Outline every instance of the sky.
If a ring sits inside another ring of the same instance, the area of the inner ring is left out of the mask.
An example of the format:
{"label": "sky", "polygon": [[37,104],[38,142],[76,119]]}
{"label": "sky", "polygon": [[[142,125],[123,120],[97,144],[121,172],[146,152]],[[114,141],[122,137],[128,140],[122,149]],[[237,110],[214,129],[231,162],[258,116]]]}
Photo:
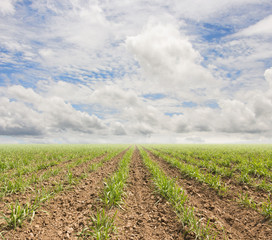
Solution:
{"label": "sky", "polygon": [[174,0],[170,1],[158,0],[149,1],[143,0],[13,0],[0,0],[0,143],[254,143],[272,143],[272,0]]}

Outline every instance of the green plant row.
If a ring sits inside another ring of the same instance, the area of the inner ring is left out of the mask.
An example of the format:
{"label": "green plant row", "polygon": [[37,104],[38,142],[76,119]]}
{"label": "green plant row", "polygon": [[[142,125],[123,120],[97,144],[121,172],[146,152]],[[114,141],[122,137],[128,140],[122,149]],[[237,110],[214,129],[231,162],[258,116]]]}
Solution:
{"label": "green plant row", "polygon": [[251,208],[257,211],[267,218],[272,220],[272,203],[270,197],[267,197],[267,200],[263,202],[258,202],[258,203],[251,197],[250,197],[248,193],[241,192],[241,193],[238,197],[238,202],[244,206],[247,207]]}
{"label": "green plant row", "polygon": [[95,171],[99,168],[106,162],[110,160],[116,156],[127,147],[127,145],[123,146],[124,145],[119,145],[121,146],[118,146],[114,148],[113,149],[113,150],[108,152],[107,156],[97,163],[94,163],[89,166],[89,171]]}
{"label": "green plant row", "polygon": [[6,195],[21,192],[27,189],[28,188],[32,187],[38,183],[44,181],[52,176],[55,176],[62,172],[66,169],[70,169],[74,167],[84,163],[92,160],[96,157],[101,156],[105,154],[105,150],[103,151],[98,151],[90,152],[88,157],[78,159],[74,161],[72,159],[71,163],[67,164],[64,169],[64,166],[57,166],[56,168],[52,169],[51,168],[47,169],[44,173],[39,176],[34,172],[27,178],[23,175],[21,175],[17,177],[12,179],[7,176],[3,178],[0,184],[0,198]]}
{"label": "green plant row", "polygon": [[[181,160],[188,164],[194,165],[200,167],[198,168],[203,168],[210,172],[214,174],[220,175],[228,178],[232,177],[234,172],[235,172],[235,168],[229,168],[225,166],[220,166],[216,160],[210,160],[212,159],[206,160],[204,160],[187,155],[183,155],[185,154],[178,152],[180,151],[172,151],[160,149],[156,148],[157,149],[153,149],[157,152],[159,152],[164,155],[168,155],[172,157],[174,157]],[[152,149],[148,149],[151,150],[152,152]]]}
{"label": "green plant row", "polygon": [[[56,183],[53,187],[47,188],[49,189],[43,188],[35,191],[34,198],[29,202],[25,204],[20,204],[17,200],[15,204],[9,204],[8,208],[10,208],[11,212],[8,216],[2,213],[2,217],[4,218],[6,222],[8,227],[15,229],[17,227],[22,225],[25,220],[33,220],[35,213],[43,203],[55,196],[59,192],[70,189],[74,185],[78,183],[81,179],[86,178],[88,174],[86,173],[82,175],[78,176],[73,175],[69,169],[66,176],[62,181]],[[101,167],[105,163],[105,159],[110,160],[109,156],[113,157],[120,153],[120,151],[124,150],[124,146],[120,146],[118,147],[114,147],[109,151],[110,153],[103,159],[99,162],[102,162]],[[93,169],[89,169],[89,173],[93,171]]]}
{"label": "green plant row", "polygon": [[[133,154],[134,148],[130,148],[125,154],[121,160],[118,167],[117,171],[110,177],[105,181],[105,185],[103,191],[101,195],[101,200],[105,208],[110,208],[116,206],[120,206],[122,199],[124,195],[124,190],[125,184],[129,174],[129,165]],[[96,214],[90,216],[90,224],[84,228],[78,235],[81,239],[90,239],[103,240],[110,239],[111,234],[116,231],[116,227],[114,224],[114,220],[116,216],[117,210],[113,216],[108,216],[104,208],[99,210],[98,209]],[[92,166],[91,170],[96,168],[100,165],[96,164],[96,165]]]}
{"label": "green plant row", "polygon": [[213,162],[220,166],[233,169],[238,172],[247,171],[251,177],[266,177],[272,180],[272,150],[271,145],[196,145],[192,146],[178,145],[161,145],[157,147],[161,150],[170,152],[174,154],[178,154],[182,159],[191,158],[197,159],[201,161],[209,162]]}
{"label": "green plant row", "polygon": [[106,145],[14,145],[0,145],[0,177],[4,173],[8,171],[9,177],[18,176],[26,174],[50,167],[58,164],[62,162],[67,160],[88,157],[91,153],[96,154],[96,152],[100,152],[107,149]]}
{"label": "green plant row", "polygon": [[119,206],[122,202],[122,197],[124,193],[124,189],[129,173],[129,164],[131,160],[134,149],[135,148],[130,148],[123,157],[119,164],[118,171],[105,181],[105,185],[103,193],[101,199],[105,206],[110,207],[115,206]]}
{"label": "green plant row", "polygon": [[[257,159],[252,157],[248,159],[247,158],[243,159],[239,157],[239,152],[238,152],[234,162],[238,164],[226,164],[226,162],[230,163],[230,158],[224,159],[220,158],[219,153],[216,155],[219,159],[212,158],[205,155],[197,155],[197,153],[191,154],[184,154],[184,150],[173,147],[171,152],[171,148],[167,150],[161,146],[161,148],[157,147],[158,151],[165,155],[169,155],[181,160],[188,164],[194,165],[200,168],[204,168],[209,172],[216,175],[220,175],[222,177],[231,178],[238,183],[245,184],[253,187],[257,189],[261,189],[267,192],[272,192],[272,184],[271,186],[272,173],[269,169],[267,163],[269,160],[264,161],[261,159]],[[236,160],[239,159],[239,161]]]}
{"label": "green plant row", "polygon": [[[272,207],[270,198],[268,196],[267,201],[256,203],[253,199],[249,194],[250,193],[241,193],[238,197],[240,203],[244,206],[249,207],[257,211],[261,214],[268,218],[271,218],[272,211]],[[170,154],[167,152],[164,154],[160,151],[155,150],[151,148],[150,150],[155,154],[160,157],[163,158],[166,156],[170,157],[172,155],[172,158],[171,160],[173,163],[174,159],[174,155],[180,162],[181,160],[179,156],[181,155],[175,154]],[[249,176],[249,174],[245,172],[242,172],[239,179],[240,182],[253,186],[253,184],[249,184],[252,183],[247,179],[252,179],[252,176]],[[269,192],[272,186],[263,179],[262,181],[257,184],[254,185],[257,188],[268,191]],[[193,159],[193,162],[198,161],[199,163],[192,164],[200,167],[201,165],[204,162],[196,159]],[[188,166],[191,162],[188,157],[186,161],[185,161]],[[212,169],[212,164],[216,164],[213,161],[210,169]],[[217,173],[217,175],[222,175],[218,173]],[[195,174],[197,173],[196,171]]]}
{"label": "green plant row", "polygon": [[140,153],[142,157],[144,163],[147,167],[150,172],[151,172],[153,180],[157,189],[157,191],[169,201],[175,210],[178,217],[183,225],[184,229],[187,229],[187,232],[194,232],[196,239],[210,239],[210,232],[209,221],[206,226],[202,226],[200,220],[195,217],[194,211],[193,207],[188,206],[188,201],[187,196],[182,188],[177,185],[174,180],[166,176],[156,163],[151,160],[146,152],[140,147]]}
{"label": "green plant row", "polygon": [[[125,154],[121,160],[119,164],[118,169],[113,175],[106,180],[105,185],[103,191],[101,195],[101,200],[105,208],[110,208],[114,206],[119,206],[122,202],[122,198],[124,194],[124,189],[126,181],[128,177],[129,171],[129,165],[134,149],[135,148],[130,148]],[[86,239],[90,239],[103,240],[110,239],[111,234],[116,231],[116,227],[114,224],[114,220],[116,216],[117,210],[113,216],[108,216],[104,208],[101,209],[96,211],[98,212],[90,216],[90,222],[78,235],[79,238]],[[101,161],[96,164],[92,164],[89,171],[94,171],[106,161]],[[110,157],[108,155],[106,162]]]}
{"label": "green plant row", "polygon": [[185,175],[198,181],[199,182],[207,184],[211,188],[216,190],[219,195],[224,195],[227,191],[227,185],[222,181],[220,176],[218,175],[214,175],[210,173],[204,173],[196,166],[184,163],[185,162],[180,161],[180,159],[172,157],[166,154],[162,154],[162,153],[158,151],[153,150],[150,152],[156,156],[161,158],[173,166],[179,169],[180,172]]}

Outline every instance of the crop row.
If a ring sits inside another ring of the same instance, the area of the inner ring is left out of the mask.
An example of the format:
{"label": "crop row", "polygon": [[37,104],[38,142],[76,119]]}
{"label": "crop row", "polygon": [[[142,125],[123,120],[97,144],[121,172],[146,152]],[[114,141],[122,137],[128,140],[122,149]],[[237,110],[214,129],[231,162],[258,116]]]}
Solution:
{"label": "crop row", "polygon": [[[214,189],[221,195],[226,194],[228,190],[228,186],[224,180],[222,180],[222,176],[225,177],[226,175],[220,172],[206,171],[201,168],[203,161],[193,158],[191,159],[188,157],[183,161],[181,156],[173,152],[169,153],[168,151],[159,151],[149,146],[149,150],[156,156],[159,157],[173,166],[179,169],[180,172],[184,175],[194,179],[199,182],[205,183],[210,187]],[[253,197],[249,193],[239,192],[234,200],[239,202],[246,207],[250,207],[254,209],[268,218],[272,218],[272,203],[269,195],[267,198],[260,202],[256,202]],[[266,190],[271,189],[271,184],[265,182],[265,187],[261,189]],[[211,169],[214,163],[210,160],[211,164],[206,166],[206,167]],[[259,185],[254,187],[259,188]],[[264,186],[264,179],[262,183]]]}
{"label": "crop row", "polygon": [[[240,173],[245,172],[252,177],[258,177],[256,178],[264,177],[268,180],[272,180],[272,158],[271,151],[272,149],[270,145],[262,145],[258,146],[254,145],[219,145],[196,145],[192,146],[180,145],[160,145],[159,148],[162,151],[170,153],[181,158],[185,160],[193,160],[191,159],[200,160],[197,162],[203,162],[211,164],[214,166],[224,167],[226,168],[221,168],[223,173],[230,169],[234,172]],[[209,164],[202,166],[205,167]]]}
{"label": "crop row", "polygon": [[183,228],[186,229],[187,227],[187,232],[194,232],[196,239],[209,239],[210,235],[210,230],[209,223],[205,226],[201,226],[201,221],[195,216],[194,212],[194,208],[189,206],[188,198],[185,192],[181,187],[177,185],[173,179],[168,177],[160,168],[155,162],[150,159],[146,151],[141,148],[140,150],[142,158],[149,171],[151,172],[152,176],[154,182],[158,192],[170,202],[174,209],[180,221],[183,225]]}
{"label": "crop row", "polygon": [[114,207],[120,207],[123,202],[124,194],[124,190],[129,173],[129,165],[133,154],[134,148],[130,148],[125,154],[121,160],[120,160],[118,168],[109,178],[105,180],[104,184],[104,188],[102,193],[100,199],[103,205],[98,209],[96,214],[91,215],[90,219],[90,223],[88,226],[84,227],[82,231],[80,232],[79,237],[84,239],[88,238],[100,240],[101,239],[109,239],[111,235],[115,232],[116,228],[114,221],[117,211],[116,209],[114,216],[107,214],[107,209]]}
{"label": "crop row", "polygon": [[202,183],[206,183],[209,186],[214,189],[220,194],[224,194],[227,190],[227,185],[222,181],[220,176],[218,175],[214,175],[210,173],[204,173],[196,166],[187,164],[182,161],[178,158],[172,157],[167,154],[164,154],[159,151],[155,150],[151,150],[152,153],[156,156],[161,158],[173,166],[179,169],[181,173]]}
{"label": "crop row", "polygon": [[[87,147],[81,152],[79,147],[74,154],[71,149],[69,153],[61,155],[55,166],[49,163],[56,160],[54,154],[46,151],[42,154],[40,150],[35,149],[32,156],[42,156],[43,162],[47,167],[43,169],[36,169],[42,162],[38,160],[33,162],[33,169],[30,162],[26,162],[26,167],[32,170],[20,175],[13,174],[23,165],[22,157],[17,157],[17,168],[6,167],[4,171],[0,172],[2,196],[8,198],[11,193],[29,190],[28,201],[20,199],[13,199],[18,195],[12,195],[12,201],[5,205],[5,209],[2,213],[5,223],[5,229],[11,228],[15,229],[26,221],[32,221],[36,213],[46,201],[51,199],[60,192],[69,189],[93,172],[98,170],[102,166],[128,147],[128,145],[111,146]],[[141,159],[151,175],[157,193],[161,195],[170,203],[183,227],[184,233],[192,233],[196,239],[211,239],[217,234],[213,233],[209,221],[205,225],[202,219],[198,219],[190,202],[190,198],[176,180],[168,176],[155,160],[161,159],[179,170],[183,175],[202,183],[206,184],[220,195],[225,195],[229,189],[224,180],[224,171],[236,166],[242,166],[244,159],[229,157],[227,161],[223,160],[230,151],[227,147],[225,151],[216,148],[208,159],[208,147],[199,147],[199,154],[193,152],[194,147],[183,148],[172,147],[168,145],[145,145],[139,147]],[[89,224],[85,226],[78,235],[78,238],[109,239],[117,228],[115,224],[115,218],[118,208],[122,208],[126,195],[126,183],[129,176],[130,164],[135,148],[130,146],[118,164],[116,171],[104,181],[104,187],[99,194],[99,203],[95,214],[90,213]],[[260,212],[268,218],[272,218],[272,204],[269,198],[266,202],[257,202],[247,193],[242,192],[239,198],[239,202],[246,207],[250,207]],[[262,152],[248,154],[243,148],[238,155],[250,157],[255,156],[263,157],[268,155],[272,157],[266,149]],[[1,162],[6,162],[13,153],[6,150],[1,156]],[[270,159],[266,158],[262,165],[268,172]],[[8,185],[8,177],[8,171],[12,172],[11,184],[15,184],[15,187]],[[236,167],[235,175],[243,168]],[[43,184],[49,178],[48,185]],[[248,173],[253,178],[258,176]],[[4,166],[12,166],[5,163]],[[212,171],[213,167],[217,171]],[[93,161],[94,157],[98,159]]]}
{"label": "crop row", "polygon": [[108,145],[92,145],[91,147],[88,145],[0,145],[0,176],[4,173],[8,173],[9,176],[18,175],[22,175],[52,166],[56,165],[60,162],[68,160],[73,159],[81,158],[89,155],[90,151],[94,152],[103,150],[107,149]]}
{"label": "crop row", "polygon": [[188,164],[197,166],[199,168],[204,169],[201,171],[207,171],[215,175],[219,175],[224,178],[229,179],[231,178],[233,182],[234,181],[240,184],[246,184],[257,189],[260,189],[270,193],[272,192],[272,184],[271,186],[272,174],[269,165],[271,161],[266,158],[262,159],[261,158],[257,159],[256,157],[257,153],[255,154],[255,158],[239,158],[239,151],[237,154],[238,156],[234,155],[233,151],[231,156],[235,156],[235,160],[229,157],[224,158],[223,152],[224,148],[221,149],[222,153],[221,158],[217,149],[216,155],[218,159],[212,157],[212,151],[210,156],[208,157],[201,152],[197,155],[190,152],[190,154],[186,153],[186,147],[180,149],[175,146],[172,150],[168,147],[166,150],[163,146],[156,150],[158,150],[163,154],[169,155],[173,157],[177,158],[184,162]]}
{"label": "crop row", "polygon": [[[115,217],[118,210],[116,210],[114,215],[110,215],[106,212],[113,207],[120,207],[125,200],[125,196],[124,190],[128,176],[129,170],[129,165],[132,155],[134,149],[130,149],[124,156],[120,162],[117,171],[110,176],[105,182],[104,188],[101,197],[102,207],[98,210],[96,214],[91,215],[90,220],[90,224],[83,229],[80,235],[83,239],[87,238],[98,239],[109,239],[117,228],[114,224]],[[201,225],[201,220],[194,216],[194,208],[190,207],[189,205],[187,196],[180,186],[177,185],[174,180],[166,176],[156,163],[149,159],[147,152],[140,148],[140,154],[143,162],[152,175],[152,179],[155,185],[157,193],[161,195],[170,202],[177,215],[178,219],[182,224],[184,231],[188,233],[193,233],[196,239],[209,239],[211,235],[209,223],[205,226]]]}
{"label": "crop row", "polygon": [[[86,162],[87,166],[84,166],[83,174],[77,175],[73,174],[71,166],[66,166],[66,170],[64,175],[56,181],[52,182],[51,186],[32,189],[28,202],[21,201],[18,199],[13,203],[8,203],[4,209],[10,209],[5,212],[7,213],[2,213],[6,222],[7,227],[11,228],[15,228],[22,225],[22,224],[26,219],[31,221],[35,215],[35,212],[40,208],[41,204],[45,202],[50,199],[58,193],[65,190],[70,189],[74,185],[80,182],[80,180],[85,178],[92,172],[96,170],[100,167],[106,162],[109,161],[128,146],[121,145],[119,146],[115,146],[111,148],[107,147],[107,155],[103,158],[97,163],[90,163]],[[78,166],[78,161],[73,161],[73,166]],[[89,156],[89,160],[94,158]],[[91,150],[89,150],[89,151],[91,155]]]}
{"label": "crop row", "polygon": [[[25,191],[25,190],[30,189],[30,190],[40,183],[44,184],[44,182],[52,177],[55,177],[60,174],[64,175],[67,171],[71,172],[72,169],[83,164],[93,160],[94,158],[108,154],[105,158],[105,162],[109,158],[111,158],[111,154],[120,150],[118,149],[103,146],[105,147],[98,146],[100,147],[95,147],[89,148],[88,152],[83,148],[84,152],[81,152],[76,149],[76,153],[70,155],[78,158],[71,159],[64,161],[60,161],[57,165],[52,165],[52,159],[44,159],[42,164],[46,167],[40,172],[37,168],[35,172],[33,169],[25,175],[21,175],[11,176],[7,173],[1,175],[0,186],[0,198],[8,194]],[[31,166],[29,163],[28,167],[31,168]],[[48,152],[44,152],[45,156]],[[94,168],[96,167],[92,166]]]}

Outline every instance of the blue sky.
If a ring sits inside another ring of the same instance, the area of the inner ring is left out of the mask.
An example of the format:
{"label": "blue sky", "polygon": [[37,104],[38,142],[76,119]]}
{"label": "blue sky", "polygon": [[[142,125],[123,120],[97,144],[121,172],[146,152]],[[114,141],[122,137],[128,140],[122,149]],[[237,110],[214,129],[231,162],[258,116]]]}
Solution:
{"label": "blue sky", "polygon": [[177,143],[192,142],[194,138],[203,143],[246,142],[272,142],[272,30],[272,4],[270,0],[220,0],[190,0],[165,2],[161,0],[152,1],[60,0],[41,0],[37,1],[15,0],[1,0],[0,8],[0,143],[63,143],[146,142]]}

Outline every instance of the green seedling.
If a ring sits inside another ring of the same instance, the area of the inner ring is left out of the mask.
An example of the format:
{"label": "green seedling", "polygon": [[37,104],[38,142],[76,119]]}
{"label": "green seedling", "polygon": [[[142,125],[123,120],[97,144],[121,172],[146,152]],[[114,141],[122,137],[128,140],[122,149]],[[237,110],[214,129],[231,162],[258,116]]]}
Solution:
{"label": "green seedling", "polygon": [[124,188],[129,172],[129,168],[128,166],[130,162],[133,150],[134,149],[131,149],[125,154],[123,158],[120,162],[118,170],[114,175],[105,182],[105,187],[101,199],[105,206],[109,207],[116,206],[120,206],[122,202],[122,198],[124,194]]}
{"label": "green seedling", "polygon": [[168,200],[174,208],[174,209],[182,224],[184,228],[187,227],[195,234],[196,239],[209,239],[211,236],[207,235],[210,231],[209,229],[205,229],[205,226],[202,226],[199,219],[196,218],[194,212],[194,208],[188,207],[186,203],[187,201],[187,197],[182,189],[176,184],[174,180],[166,176],[162,170],[160,169],[158,165],[149,158],[147,153],[141,148],[140,153],[142,157],[144,163],[147,167],[151,174],[156,187],[158,192]]}
{"label": "green seedling", "polygon": [[241,192],[241,195],[239,197],[239,202],[243,205],[247,207],[254,208],[252,209],[257,209],[257,205],[254,200],[254,199],[251,198],[248,194],[249,193],[245,193]]}
{"label": "green seedling", "polygon": [[244,183],[248,184],[250,181],[250,176],[249,176],[247,171],[242,171],[240,175],[239,180],[240,183]]}
{"label": "green seedling", "polygon": [[20,177],[14,180],[5,179],[3,186],[1,186],[1,192],[5,193],[6,194],[10,194],[18,192],[25,190],[26,186],[26,184],[22,178]]}
{"label": "green seedling", "polygon": [[91,216],[90,219],[90,225],[82,230],[82,232],[78,236],[84,239],[90,239],[88,238],[99,240],[105,240],[110,239],[111,234],[113,234],[116,230],[116,228],[114,224],[114,220],[117,212],[116,211],[113,217],[111,217],[107,216],[104,209],[102,210],[97,211],[96,215]]}
{"label": "green seedling", "polygon": [[262,210],[262,214],[266,217],[272,219],[272,203],[270,199],[268,197],[267,202],[263,202],[261,205]]}
{"label": "green seedling", "polygon": [[11,210],[10,216],[6,216],[5,214],[2,214],[4,219],[9,227],[15,229],[18,227],[21,227],[25,219],[33,219],[35,214],[35,210],[32,208],[31,208],[29,203],[26,204],[22,206],[16,201],[15,205],[11,204],[10,206],[10,210]]}

